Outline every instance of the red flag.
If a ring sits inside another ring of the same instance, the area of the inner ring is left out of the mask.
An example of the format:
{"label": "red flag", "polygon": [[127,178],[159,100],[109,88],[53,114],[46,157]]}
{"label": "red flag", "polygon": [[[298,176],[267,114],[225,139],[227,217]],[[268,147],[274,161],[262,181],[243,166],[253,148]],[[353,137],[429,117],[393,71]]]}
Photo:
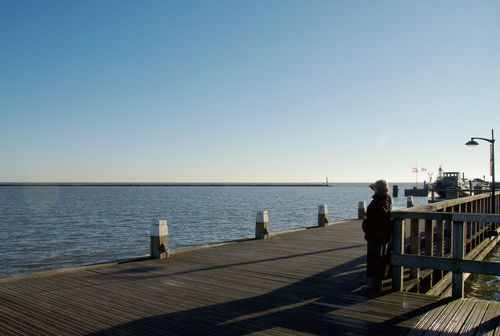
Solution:
{"label": "red flag", "polygon": [[413,167],[412,170],[413,173],[418,173],[418,168],[417,167]]}

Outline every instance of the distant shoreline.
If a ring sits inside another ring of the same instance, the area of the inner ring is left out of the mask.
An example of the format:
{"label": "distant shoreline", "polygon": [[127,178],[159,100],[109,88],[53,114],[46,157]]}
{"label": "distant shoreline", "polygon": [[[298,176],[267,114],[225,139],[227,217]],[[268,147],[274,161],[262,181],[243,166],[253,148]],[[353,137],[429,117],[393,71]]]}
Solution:
{"label": "distant shoreline", "polygon": [[[311,182],[285,182],[281,183],[251,182],[0,182],[0,187],[11,186],[47,186],[68,187],[72,186],[85,187],[330,187],[334,185],[351,184],[368,184],[371,182],[329,182],[328,185],[324,182],[319,182],[315,183]],[[396,184],[400,183],[404,184],[410,182],[395,182],[389,184]]]}

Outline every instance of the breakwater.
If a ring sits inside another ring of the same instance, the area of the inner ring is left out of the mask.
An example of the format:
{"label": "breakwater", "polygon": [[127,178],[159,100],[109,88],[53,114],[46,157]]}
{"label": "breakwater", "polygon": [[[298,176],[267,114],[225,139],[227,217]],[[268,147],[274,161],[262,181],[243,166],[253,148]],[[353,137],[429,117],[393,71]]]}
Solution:
{"label": "breakwater", "polygon": [[220,187],[319,187],[332,186],[325,183],[292,183],[288,182],[282,183],[252,183],[244,182],[246,183],[232,182],[202,182],[198,183],[188,182],[137,182],[133,183],[127,182],[0,182],[0,186],[22,186],[26,187],[35,186],[48,187],[52,186],[61,187],[73,186],[84,187],[153,187]]}

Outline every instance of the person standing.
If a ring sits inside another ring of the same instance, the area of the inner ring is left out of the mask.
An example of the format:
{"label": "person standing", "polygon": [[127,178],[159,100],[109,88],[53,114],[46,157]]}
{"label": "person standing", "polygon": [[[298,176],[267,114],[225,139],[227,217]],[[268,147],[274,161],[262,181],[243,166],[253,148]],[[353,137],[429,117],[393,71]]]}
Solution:
{"label": "person standing", "polygon": [[379,291],[383,291],[382,281],[388,274],[390,262],[389,248],[389,244],[392,239],[393,228],[391,219],[392,199],[388,192],[388,183],[384,180],[379,180],[369,186],[374,192],[373,198],[367,208],[366,217],[363,221],[362,228],[365,234],[365,239],[367,242],[367,277],[372,280],[372,285]]}

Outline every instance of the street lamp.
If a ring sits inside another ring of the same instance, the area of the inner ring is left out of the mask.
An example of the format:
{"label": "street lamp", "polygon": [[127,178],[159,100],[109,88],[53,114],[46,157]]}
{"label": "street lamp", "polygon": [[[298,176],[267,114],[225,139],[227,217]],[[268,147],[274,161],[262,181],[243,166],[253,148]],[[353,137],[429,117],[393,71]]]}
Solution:
{"label": "street lamp", "polygon": [[492,196],[491,199],[491,213],[496,213],[495,208],[495,172],[494,149],[494,145],[495,141],[494,136],[494,131],[492,128],[491,133],[491,139],[484,138],[480,137],[472,137],[470,141],[469,141],[464,145],[471,146],[475,146],[479,145],[477,141],[474,140],[478,139],[476,140],[482,140],[486,141],[490,143],[490,175],[492,176],[491,189]]}

